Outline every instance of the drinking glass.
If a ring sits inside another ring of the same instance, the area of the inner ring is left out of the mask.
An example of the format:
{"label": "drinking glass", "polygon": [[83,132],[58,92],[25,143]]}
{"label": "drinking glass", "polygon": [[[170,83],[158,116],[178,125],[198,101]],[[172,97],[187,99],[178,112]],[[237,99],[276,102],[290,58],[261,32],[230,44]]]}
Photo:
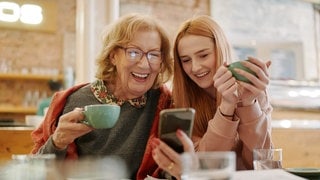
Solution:
{"label": "drinking glass", "polygon": [[231,179],[235,171],[236,163],[236,156],[234,152],[230,151],[212,151],[210,152],[184,153],[183,153],[181,157],[183,169],[182,176],[181,175],[182,180],[224,180]]}
{"label": "drinking glass", "polygon": [[282,150],[281,148],[278,148],[274,149],[254,149],[253,152],[253,161],[254,169],[257,170],[276,169],[282,168]]}

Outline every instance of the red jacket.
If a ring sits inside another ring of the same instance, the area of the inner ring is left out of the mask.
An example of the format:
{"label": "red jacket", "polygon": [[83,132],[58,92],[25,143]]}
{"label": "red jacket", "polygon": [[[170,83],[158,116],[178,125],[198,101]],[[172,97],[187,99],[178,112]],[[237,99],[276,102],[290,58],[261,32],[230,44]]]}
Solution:
{"label": "red jacket", "polygon": [[[31,136],[35,144],[31,152],[33,154],[37,153],[41,146],[43,146],[48,139],[54,132],[56,128],[56,123],[61,115],[65,105],[67,97],[74,92],[88,83],[78,85],[66,90],[55,93],[54,97],[52,99],[51,103],[44,120],[39,127],[32,132]],[[137,179],[144,179],[147,175],[151,175],[158,178],[159,169],[157,165],[154,161],[152,157],[152,149],[150,145],[150,140],[155,137],[158,137],[159,114],[162,109],[170,108],[171,102],[171,92],[165,85],[160,88],[160,95],[155,116],[154,118],[154,122],[151,129],[150,134],[145,151],[140,167],[137,173]],[[71,143],[67,149],[66,159],[78,159],[77,148],[75,143]]]}

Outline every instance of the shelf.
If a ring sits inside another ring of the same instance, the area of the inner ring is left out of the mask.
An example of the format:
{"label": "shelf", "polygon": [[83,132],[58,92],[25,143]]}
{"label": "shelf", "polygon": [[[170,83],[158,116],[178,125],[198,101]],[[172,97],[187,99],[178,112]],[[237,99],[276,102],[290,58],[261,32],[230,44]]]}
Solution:
{"label": "shelf", "polygon": [[[4,80],[19,80],[28,82],[27,80],[33,81],[37,81],[40,83],[51,80],[59,81],[63,81],[63,76],[62,74],[58,75],[36,74],[29,74],[9,73],[0,73],[0,83]],[[18,116],[29,114],[36,114],[37,110],[37,107],[27,107],[20,105],[22,106],[16,106],[13,104],[0,102],[0,111],[1,115],[6,114],[5,116],[13,116],[11,115],[15,114]]]}
{"label": "shelf", "polygon": [[37,110],[37,108],[35,107],[31,107],[15,106],[10,105],[6,106],[0,105],[0,113],[12,113],[29,114],[35,114]]}
{"label": "shelf", "polygon": [[50,75],[33,74],[23,74],[7,73],[0,73],[0,79],[4,79],[23,80],[52,80],[50,79],[57,80],[63,80],[63,75],[56,75],[58,76]]}

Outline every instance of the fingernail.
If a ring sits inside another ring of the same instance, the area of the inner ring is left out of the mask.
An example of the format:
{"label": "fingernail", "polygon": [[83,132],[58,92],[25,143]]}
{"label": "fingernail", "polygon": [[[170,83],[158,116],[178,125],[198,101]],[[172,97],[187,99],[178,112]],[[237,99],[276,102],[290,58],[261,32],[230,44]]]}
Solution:
{"label": "fingernail", "polygon": [[184,136],[183,135],[183,131],[180,129],[179,128],[176,132],[176,135],[180,137]]}
{"label": "fingernail", "polygon": [[159,139],[155,138],[154,137],[151,141],[151,146],[153,149],[157,147],[160,143]]}
{"label": "fingernail", "polygon": [[155,149],[156,147],[154,143],[153,142],[152,140],[150,144],[150,145],[152,149]]}

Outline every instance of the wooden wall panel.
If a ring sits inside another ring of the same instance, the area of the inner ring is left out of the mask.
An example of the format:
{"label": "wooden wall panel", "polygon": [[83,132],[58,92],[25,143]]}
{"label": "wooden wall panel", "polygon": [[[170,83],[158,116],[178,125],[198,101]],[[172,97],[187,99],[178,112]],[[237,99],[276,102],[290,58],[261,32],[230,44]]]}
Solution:
{"label": "wooden wall panel", "polygon": [[272,133],[272,137],[275,147],[283,148],[283,167],[287,168],[290,167],[320,167],[320,129],[282,129],[273,129]]}

